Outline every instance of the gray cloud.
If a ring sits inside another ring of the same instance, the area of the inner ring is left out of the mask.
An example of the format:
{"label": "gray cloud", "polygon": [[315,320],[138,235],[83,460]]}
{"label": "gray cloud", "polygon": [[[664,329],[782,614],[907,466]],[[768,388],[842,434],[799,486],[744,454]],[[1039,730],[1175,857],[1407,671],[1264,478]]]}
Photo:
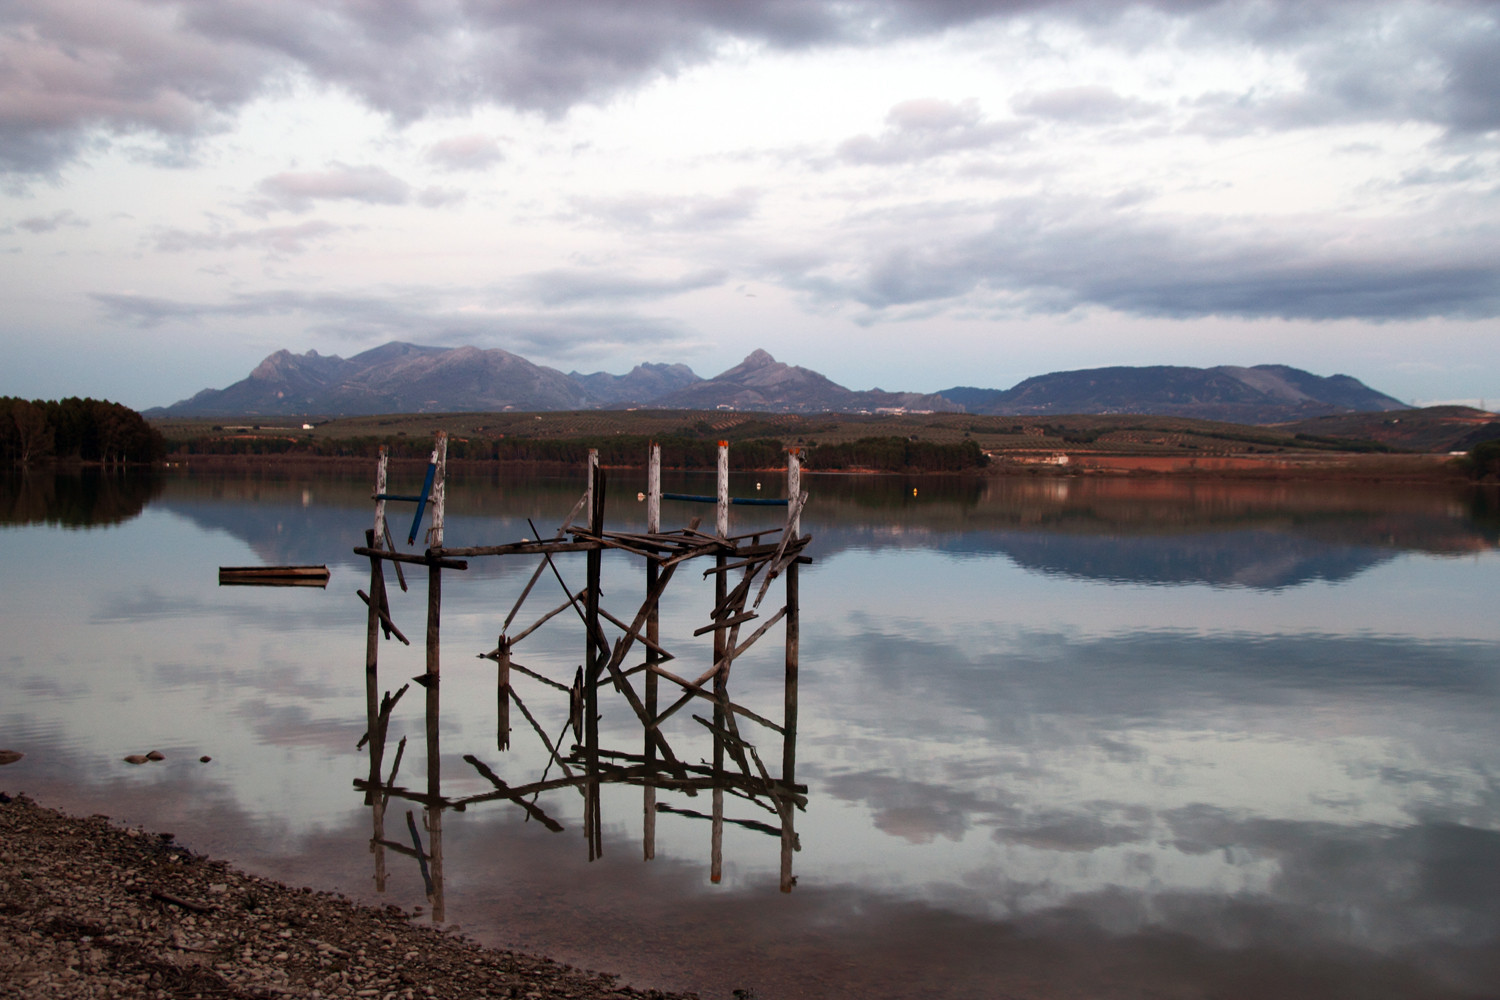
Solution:
{"label": "gray cloud", "polygon": [[119,135],[145,132],[169,137],[199,134],[217,127],[220,113],[235,108],[258,92],[278,61],[274,55],[233,40],[214,40],[180,27],[172,9],[123,0],[14,0],[0,16],[0,170],[48,174],[62,163],[93,145],[100,131]]}
{"label": "gray cloud", "polygon": [[447,171],[481,170],[504,160],[504,155],[496,139],[489,135],[471,134],[451,137],[431,144],[426,149],[425,160]]}
{"label": "gray cloud", "polygon": [[662,298],[721,285],[728,279],[728,273],[722,270],[703,270],[668,279],[644,278],[616,273],[576,270],[555,270],[535,274],[519,283],[524,294],[548,306],[599,300],[613,301]]}
{"label": "gray cloud", "polygon": [[886,130],[878,136],[862,135],[847,139],[838,146],[837,155],[846,162],[879,165],[920,161],[945,154],[989,147],[1020,134],[1028,126],[1018,122],[995,122],[983,120],[976,100],[955,103],[931,98],[910,100],[896,105],[888,113]]}
{"label": "gray cloud", "polygon": [[276,208],[297,212],[308,211],[316,200],[347,200],[372,204],[401,205],[412,199],[412,187],[382,168],[372,165],[348,165],[335,163],[325,171],[280,173],[266,178],[256,186],[263,199],[255,205],[267,209]]}
{"label": "gray cloud", "polygon": [[0,19],[0,170],[50,173],[102,135],[145,133],[183,140],[211,130],[246,103],[296,74],[337,87],[401,121],[493,103],[554,115],[710,60],[730,41],[788,50],[837,45],[874,45],[996,18],[1057,17],[1080,25],[1102,43],[1138,46],[1157,39],[1121,28],[1144,10],[1193,36],[1290,51],[1307,75],[1306,93],[1267,102],[1239,94],[1210,110],[1219,119],[1243,106],[1262,125],[1346,116],[1432,122],[1458,131],[1481,132],[1500,126],[1496,53],[1500,46],[1500,25],[1492,4],[1304,4],[1288,0],[1254,5],[1166,0],[1111,7],[1044,0],[744,0],[732,4],[692,0],[581,0],[568,4],[453,4],[442,0],[380,1],[358,4],[278,0],[14,0]]}
{"label": "gray cloud", "polygon": [[1018,95],[1011,104],[1018,113],[1056,120],[1092,124],[1111,123],[1144,116],[1160,110],[1156,105],[1123,96],[1108,88],[1095,85],[1087,85]]}
{"label": "gray cloud", "polygon": [[87,227],[89,223],[79,218],[70,210],[61,210],[50,215],[31,217],[23,219],[16,223],[16,227],[35,234],[49,233],[64,227],[81,228]]}
{"label": "gray cloud", "polygon": [[441,186],[428,186],[416,194],[416,202],[426,208],[440,208],[460,204],[466,200],[467,194],[465,190]]}
{"label": "gray cloud", "polygon": [[1202,95],[1192,127],[1215,134],[1377,121],[1407,121],[1439,125],[1454,135],[1489,132],[1500,126],[1500,21],[1494,4],[1286,4],[1224,5],[1196,23],[1194,35],[1202,42],[1248,41],[1289,54],[1302,78],[1301,88],[1280,92],[1225,92]]}
{"label": "gray cloud", "polygon": [[740,188],[723,195],[694,195],[672,196],[646,194],[601,198],[575,199],[574,206],[581,214],[620,228],[694,232],[719,229],[754,216],[762,194],[754,188]]}
{"label": "gray cloud", "polygon": [[155,246],[158,251],[173,253],[209,250],[230,250],[246,248],[255,248],[282,253],[301,253],[309,243],[319,241],[341,231],[346,227],[319,220],[312,220],[294,225],[266,227],[225,232],[194,232],[177,229],[164,230],[156,236]]}
{"label": "gray cloud", "polygon": [[445,346],[503,344],[509,350],[533,354],[557,361],[589,357],[603,351],[628,347],[634,350],[666,350],[691,338],[691,332],[676,320],[646,317],[626,312],[475,313],[445,308],[440,296],[423,288],[375,295],[316,293],[287,290],[237,294],[218,302],[188,302],[149,296],[91,293],[110,320],[140,328],[152,328],[173,322],[202,322],[206,320],[287,317],[299,319],[308,331],[358,342],[376,342],[392,339]]}
{"label": "gray cloud", "polygon": [[972,305],[990,295],[1010,310],[1057,313],[1095,305],[1131,315],[1190,319],[1214,315],[1256,318],[1385,320],[1436,317],[1480,318],[1500,315],[1500,235],[1484,225],[1453,232],[1423,218],[1400,219],[1385,226],[1305,222],[1275,230],[1234,221],[1145,216],[1108,203],[1051,203],[1029,200],[994,205],[984,232],[896,237],[917,228],[906,214],[891,220],[879,237],[865,242],[883,248],[868,258],[852,280],[820,273],[782,272],[781,280],[822,300],[853,299],[875,310],[973,297]]}

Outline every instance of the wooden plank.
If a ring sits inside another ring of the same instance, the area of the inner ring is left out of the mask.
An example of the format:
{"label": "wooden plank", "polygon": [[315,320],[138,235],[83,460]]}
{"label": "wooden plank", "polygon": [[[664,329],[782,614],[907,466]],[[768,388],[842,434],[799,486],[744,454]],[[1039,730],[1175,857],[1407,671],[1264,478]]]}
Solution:
{"label": "wooden plank", "polygon": [[693,636],[700,636],[719,629],[724,629],[750,621],[759,619],[759,615],[754,612],[746,612],[734,617],[717,621],[707,626],[702,627],[694,631]]}
{"label": "wooden plank", "polygon": [[[383,530],[386,547],[392,551],[397,550],[392,537],[388,521],[382,515]],[[397,573],[399,586],[403,592],[407,592],[409,589],[399,562],[393,563]],[[374,547],[374,541],[366,543]]]}
{"label": "wooden plank", "polygon": [[589,551],[603,547],[603,542],[598,540],[568,541],[557,539],[546,540],[540,539],[529,539],[521,541],[497,545],[448,548],[433,551],[435,555],[445,558],[457,558],[522,554],[542,554],[547,553]]}
{"label": "wooden plank", "polygon": [[697,546],[685,550],[661,563],[663,568],[669,568],[687,560],[701,556],[715,554],[722,550],[723,545],[719,540],[715,540],[710,543]]}
{"label": "wooden plank", "polygon": [[578,595],[569,595],[569,600],[548,612],[512,639],[512,645],[519,642],[549,620],[575,604],[582,596],[584,592],[580,591]]}
{"label": "wooden plank", "polygon": [[218,584],[222,586],[305,586],[326,587],[331,574],[326,566],[257,566],[253,567],[219,567]]}
{"label": "wooden plank", "polygon": [[662,658],[662,662],[673,660],[675,656],[644,635],[640,634],[640,630],[629,625],[613,615],[601,608],[600,615],[624,631],[627,635],[631,635],[638,641]]}
{"label": "wooden plank", "polygon": [[219,567],[220,574],[248,575],[297,576],[320,576],[327,577],[330,573],[326,565],[300,565],[268,566],[259,566],[233,567]]}
{"label": "wooden plank", "polygon": [[439,556],[435,551],[423,554],[408,554],[361,546],[353,550],[355,554],[397,562],[428,566],[435,565],[450,569],[467,570],[468,566],[467,561]]}
{"label": "wooden plank", "polygon": [[571,692],[571,688],[539,673],[517,662],[509,660],[509,669],[521,673],[565,693]]}
{"label": "wooden plank", "polygon": [[548,750],[550,758],[558,763],[566,775],[571,776],[572,773],[565,762],[558,753],[556,748],[534,717],[529,711],[513,687],[509,693],[513,702],[520,710]]}
{"label": "wooden plank", "polygon": [[440,809],[451,808],[456,802],[443,797],[398,786],[370,782],[365,779],[355,778],[352,786],[361,791],[371,790],[387,797],[397,798]]}
{"label": "wooden plank", "polygon": [[524,795],[529,793],[523,790],[513,789],[502,780],[486,765],[472,754],[466,754],[463,759],[471,765],[483,777],[498,789],[503,798],[513,801],[524,809],[530,817],[537,820],[551,832],[562,832],[563,828],[561,824],[549,816],[533,803],[525,800]]}
{"label": "wooden plank", "polygon": [[758,821],[730,818],[719,816],[713,816],[690,810],[661,803],[656,806],[657,811],[690,818],[709,820],[717,825],[730,824],[777,837],[781,836],[781,829]]}
{"label": "wooden plank", "polygon": [[[387,631],[388,635],[392,634],[404,644],[410,646],[410,641],[393,622],[384,609],[376,606],[375,611],[381,624]],[[362,590],[356,590],[357,595],[368,605],[372,605],[371,598]]]}

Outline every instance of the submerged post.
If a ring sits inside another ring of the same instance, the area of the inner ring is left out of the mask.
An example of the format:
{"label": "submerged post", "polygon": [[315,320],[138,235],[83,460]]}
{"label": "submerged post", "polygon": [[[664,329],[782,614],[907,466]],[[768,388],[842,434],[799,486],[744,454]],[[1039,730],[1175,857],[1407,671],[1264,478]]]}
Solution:
{"label": "submerged post", "polygon": [[[722,849],[724,818],[724,793],[723,782],[725,749],[722,735],[726,724],[724,707],[727,702],[725,664],[728,636],[722,622],[714,629],[713,661],[718,667],[713,679],[714,709],[713,778],[712,801],[710,879],[714,884],[722,880]],[[728,444],[721,440],[718,444],[717,480],[717,536],[722,541],[729,537]],[[727,595],[726,554],[722,548],[715,555],[715,609],[723,609]]]}
{"label": "submerged post", "polygon": [[[440,922],[444,920],[441,781],[439,730],[440,726],[440,663],[441,567],[435,558],[428,565],[428,613],[426,643],[426,672],[423,678],[426,698],[427,794],[431,797],[424,809],[425,823],[429,836],[429,856],[434,889],[429,898],[433,921]],[[428,550],[441,549],[444,541],[445,501],[445,474],[447,443],[447,433],[438,431],[430,464],[435,469],[431,498],[433,509],[431,525],[427,534]]]}
{"label": "submerged post", "polygon": [[[648,728],[644,735],[645,771],[643,793],[643,856],[646,861],[655,857],[656,799],[655,771],[657,746],[652,732]],[[645,701],[648,717],[654,721],[658,715],[659,679],[653,668],[659,663],[659,601],[652,600],[648,613],[646,628],[647,646],[646,650]],[[658,443],[649,444],[647,488],[647,534],[660,533],[661,487],[661,449]],[[646,592],[648,596],[655,593],[660,578],[660,566],[658,560],[648,559],[646,563]]]}
{"label": "submerged post", "polygon": [[[426,684],[436,686],[440,670],[441,568],[436,559],[429,558],[428,571],[428,613],[426,639]],[[431,495],[433,509],[431,525],[427,534],[428,550],[440,549],[444,542],[445,496],[445,475],[447,436],[445,432],[438,431],[430,463],[435,471]]]}
{"label": "submerged post", "polygon": [[499,637],[497,646],[497,749],[501,751],[509,750],[510,716],[510,672],[511,660],[509,639],[503,632]]}
{"label": "submerged post", "polygon": [[[366,665],[367,736],[371,741],[371,762],[369,781],[379,782],[381,762],[381,746],[375,739],[379,715],[378,656],[381,611],[385,596],[381,559],[371,556],[370,561],[369,606],[368,611]],[[373,530],[366,533],[367,548],[376,549],[382,547],[385,503],[383,499],[376,499]],[[386,491],[388,456],[386,446],[381,446],[378,459],[375,492],[376,497],[383,497]]]}
{"label": "submerged post", "polygon": [[[588,776],[585,814],[585,835],[588,841],[590,862],[602,856],[602,826],[598,761],[599,738],[598,725],[598,679],[604,668],[598,647],[602,551],[597,546],[589,549],[586,555],[587,588],[585,610],[586,650],[584,679],[584,710],[585,748]],[[602,532],[604,516],[604,475],[598,464],[597,450],[590,450],[589,526],[592,533]]]}
{"label": "submerged post", "polygon": [[[795,783],[796,752],[795,741],[798,713],[798,687],[800,628],[798,562],[794,558],[785,569],[785,583],[784,700],[782,782],[789,795]],[[791,871],[791,854],[795,847],[794,810],[788,797],[783,800],[781,831],[781,892],[790,892],[795,881]],[[788,495],[793,515],[786,529],[795,539],[800,537],[800,449],[788,449]]]}

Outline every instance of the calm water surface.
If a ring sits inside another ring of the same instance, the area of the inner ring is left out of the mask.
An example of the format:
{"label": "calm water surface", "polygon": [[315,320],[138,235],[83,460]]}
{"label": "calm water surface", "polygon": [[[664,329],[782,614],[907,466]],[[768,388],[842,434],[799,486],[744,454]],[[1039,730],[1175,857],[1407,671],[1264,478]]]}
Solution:
{"label": "calm water surface", "polygon": [[[801,570],[801,681],[796,780],[808,786],[791,893],[782,893],[775,812],[733,797],[721,881],[710,882],[707,796],[660,798],[678,811],[655,814],[655,860],[644,862],[642,789],[611,785],[602,790],[603,857],[589,862],[578,791],[558,788],[535,800],[560,834],[503,800],[442,814],[442,918],[469,935],[657,986],[761,997],[1497,997],[1500,980],[1500,563],[1495,495],[1308,485],[1035,479],[982,482],[812,477],[804,523],[815,562]],[[435,914],[416,859],[370,846],[373,812],[352,782],[367,775],[364,661],[366,563],[352,554],[372,514],[365,477],[175,473],[155,480],[0,479],[1,746],[27,755],[0,771],[0,789],[146,826],[261,873]],[[495,664],[484,659],[536,562],[486,559],[444,577],[441,791],[452,799],[493,790],[466,754],[515,787],[542,775],[548,755],[524,719],[513,717],[513,749],[497,750]],[[582,479],[475,476],[451,485],[447,544],[491,544],[555,530],[582,491]],[[711,663],[710,637],[689,638],[712,604],[712,584],[690,566],[669,589],[662,635],[694,678]],[[404,594],[389,580],[395,621],[419,646],[381,645],[380,690],[393,691],[422,670],[425,570]],[[781,639],[775,629],[734,666],[733,697],[775,720],[782,716]],[[334,572],[328,590],[217,587],[219,565],[326,563]],[[560,616],[517,647],[516,660],[567,677],[584,654],[577,619]],[[416,685],[394,708],[384,758],[407,736],[399,783],[416,788],[427,771],[423,693]],[[644,584],[639,562],[605,558],[604,606],[631,618]],[[550,738],[563,738],[567,696],[520,677],[515,686]],[[610,493],[610,527],[642,528],[635,473],[616,472]],[[621,698],[603,698],[603,740],[638,753],[641,731]],[[712,756],[705,729],[680,712],[668,736],[688,763]],[[558,605],[563,591],[549,573],[517,621]],[[406,811],[421,805],[391,799],[383,835],[409,844]],[[781,760],[779,736],[742,725],[768,764]],[[736,509],[736,531],[778,525],[777,512]],[[572,589],[583,586],[582,556],[557,564]],[[135,767],[120,758],[154,748],[168,759]],[[711,492],[711,480],[682,478],[667,488]],[[667,508],[667,528],[705,511]]]}

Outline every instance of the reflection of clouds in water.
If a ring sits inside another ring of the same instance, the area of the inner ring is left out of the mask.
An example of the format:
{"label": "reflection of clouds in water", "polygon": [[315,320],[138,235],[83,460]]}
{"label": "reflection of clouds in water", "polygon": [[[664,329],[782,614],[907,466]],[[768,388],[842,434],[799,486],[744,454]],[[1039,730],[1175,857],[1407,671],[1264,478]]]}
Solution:
{"label": "reflection of clouds in water", "polygon": [[997,841],[1015,843],[1046,850],[1073,852],[1085,852],[1142,841],[1150,834],[1149,811],[1141,806],[1121,806],[1109,803],[1092,803],[1088,807],[1113,816],[1052,810],[1026,817],[1024,821],[995,829],[992,835]]}
{"label": "reflection of clouds in water", "polygon": [[[947,634],[853,613],[838,628],[810,634],[803,652],[826,668],[805,672],[804,697],[817,704],[807,739],[861,763],[856,775],[815,760],[804,769],[815,789],[860,804],[884,833],[920,847],[903,858],[909,887],[927,879],[927,896],[961,911],[1030,920],[1077,907],[1117,933],[1175,932],[1212,934],[1236,911],[1281,928],[1280,948],[1304,936],[1397,950],[1404,940],[1447,940],[1439,930],[1408,932],[1408,917],[1365,913],[1391,907],[1386,898],[1454,930],[1458,941],[1495,934],[1492,906],[1476,893],[1456,919],[1433,910],[1410,889],[1432,865],[1397,845],[1449,828],[1483,832],[1500,812],[1489,732],[1500,700],[1490,644],[1362,635],[1248,636],[1146,631],[1101,639],[1047,630],[1009,630]],[[1491,848],[1482,836],[1469,845],[1468,864],[1489,864]],[[1355,932],[1340,922],[1356,918],[1379,929]]]}
{"label": "reflection of clouds in water", "polygon": [[[348,605],[346,593],[339,591],[331,594],[322,588],[218,588],[215,568],[199,566],[192,571],[203,578],[202,587],[192,592],[167,592],[149,584],[133,584],[103,593],[87,619],[93,625],[130,624],[173,621],[192,622],[193,631],[203,631],[202,621],[213,620],[225,628],[245,628],[278,633],[320,627],[309,620],[309,605],[340,603]],[[243,595],[249,589],[282,594],[280,601],[265,597],[250,599]]]}
{"label": "reflection of clouds in water", "polygon": [[[804,690],[826,686],[840,714],[870,712],[869,723],[891,734],[940,733],[981,723],[996,738],[1026,742],[1038,736],[1039,715],[1083,719],[1092,730],[1121,730],[1199,715],[1294,706],[1422,706],[1465,714],[1493,711],[1500,697],[1490,644],[1460,641],[1442,643],[1395,637],[1348,635],[1239,635],[1149,631],[1098,639],[1041,629],[989,632],[980,643],[973,633],[944,634],[930,629],[911,629],[852,613],[844,630],[807,630],[802,643],[804,658],[824,669],[807,671]],[[1102,735],[1114,752],[1129,752],[1119,739]],[[1347,718],[1342,721],[1360,728],[1366,720]],[[934,730],[932,719],[947,719]],[[887,711],[893,702],[904,710]]]}
{"label": "reflection of clouds in water", "polygon": [[1191,584],[1271,590],[1298,586],[1314,581],[1345,582],[1372,567],[1396,557],[1398,550],[1335,543],[1277,531],[1209,531],[1178,535],[1140,537],[1116,534],[1086,535],[1041,532],[973,533],[940,542],[933,547],[958,554],[1003,554],[1027,570],[1076,578],[1120,583]]}
{"label": "reflection of clouds in water", "polygon": [[[1388,1000],[1444,1000],[1485,995],[1496,980],[1495,872],[1500,872],[1500,834],[1461,828],[1349,828],[1242,821],[1228,813],[1190,810],[1165,816],[1193,850],[1271,865],[1275,894],[1215,895],[1149,885],[1152,858],[1143,850],[1131,855],[1143,886],[1109,886],[1040,907],[974,905],[1022,896],[1029,890],[1000,869],[973,872],[965,881],[931,886],[927,902],[821,880],[812,872],[790,897],[765,884],[731,891],[705,889],[702,858],[640,862],[636,844],[611,838],[603,860],[589,865],[576,838],[548,834],[505,805],[444,816],[448,919],[492,945],[529,948],[578,965],[624,972],[629,983],[721,993],[731,984],[767,996],[919,996],[941,983],[944,996],[1032,996],[1041,987],[1060,995],[1100,996],[1100,983],[1119,983],[1118,995],[1254,996],[1314,1000],[1343,996]],[[297,883],[333,887],[368,902],[426,905],[415,861],[390,854],[391,888],[384,896],[372,891],[369,814],[348,789],[349,810],[296,835],[272,817],[244,810],[207,768],[147,784],[81,780],[87,762],[60,765],[36,790],[76,812],[106,810],[120,820],[172,832],[192,849],[247,862],[253,871]],[[401,827],[404,813],[393,809],[386,822]]]}
{"label": "reflection of clouds in water", "polygon": [[846,801],[863,803],[870,809],[876,829],[916,844],[930,843],[939,836],[955,841],[961,840],[972,824],[974,815],[987,815],[1002,807],[970,794],[957,794],[949,787],[904,780],[891,775],[865,771],[835,774],[821,778],[818,790]]}
{"label": "reflection of clouds in water", "polygon": [[[1150,993],[1296,998],[1449,996],[1422,964],[1442,962],[1448,981],[1477,994],[1499,982],[1495,826],[1500,807],[1492,726],[1500,707],[1492,642],[1301,632],[1261,613],[1317,599],[1318,586],[1283,595],[1250,592],[1310,567],[1272,531],[1229,533],[1266,542],[1261,560],[1209,567],[1265,570],[1231,588],[1111,588],[1019,571],[1005,558],[955,560],[931,550],[964,532],[916,526],[886,535],[880,559],[829,558],[864,529],[831,526],[803,579],[801,779],[812,787],[795,894],[782,898],[757,855],[731,839],[746,877],[706,886],[707,824],[663,815],[661,862],[639,864],[640,802],[607,797],[605,861],[587,866],[579,837],[545,835],[508,805],[446,816],[450,916],[467,930],[604,968],[643,969],[643,981],[722,991],[725,984],[757,986],[765,996],[915,996],[939,982],[948,996],[1095,994],[1105,981]],[[368,519],[362,483],[345,506],[302,505],[300,488],[283,503],[200,504],[192,517],[233,539],[206,539],[180,518],[142,518],[105,539],[150,536],[151,555],[180,533],[212,551],[237,552],[241,537],[271,562],[338,562],[358,569],[341,591],[217,591],[179,585],[175,554],[136,570],[131,553],[112,564],[130,571],[76,599],[109,598],[86,644],[53,644],[79,661],[59,672],[39,644],[14,673],[37,691],[28,723],[63,714],[86,741],[62,768],[27,771],[93,810],[147,817],[195,845],[221,843],[281,874],[364,893],[369,885],[369,816],[348,783],[368,766],[352,749],[363,727],[363,607],[350,593],[368,571],[343,548]],[[493,752],[493,664],[471,662],[509,606],[495,587],[455,585],[445,610],[445,746],[474,750],[508,780],[541,751]],[[163,767],[125,772],[112,748],[149,720],[176,737]],[[401,775],[421,775],[421,697],[416,688],[399,707],[390,738],[412,735]],[[382,646],[383,690],[421,671],[420,649]],[[390,582],[399,623],[415,637],[423,614],[421,580],[404,596]],[[1204,575],[1191,534],[1152,569]],[[442,762],[446,792],[486,789],[450,748]],[[1100,568],[1114,542],[1096,531],[1062,561]],[[46,683],[77,684],[102,707],[57,709]],[[489,561],[454,579],[530,575],[533,563]],[[423,900],[411,859],[391,860],[405,906]],[[582,656],[578,643],[541,634],[526,655]],[[1338,571],[1335,540],[1311,556],[1326,580]],[[611,598],[630,604],[639,578],[606,579]],[[520,533],[513,518],[478,519],[479,533]],[[1363,600],[1385,569],[1336,588]],[[1172,628],[1155,628],[1150,610],[1182,606]],[[576,801],[548,801],[576,832]],[[554,693],[525,691],[551,721]],[[22,765],[73,750],[54,741]],[[1235,603],[1251,626],[1216,617]],[[1037,540],[1022,529],[979,539]],[[195,740],[216,760],[198,769]]]}
{"label": "reflection of clouds in water", "polygon": [[352,751],[365,727],[361,722],[317,713],[303,705],[274,703],[264,699],[238,699],[232,714],[245,720],[253,734],[257,745],[272,747],[320,748],[334,755],[347,755]]}

